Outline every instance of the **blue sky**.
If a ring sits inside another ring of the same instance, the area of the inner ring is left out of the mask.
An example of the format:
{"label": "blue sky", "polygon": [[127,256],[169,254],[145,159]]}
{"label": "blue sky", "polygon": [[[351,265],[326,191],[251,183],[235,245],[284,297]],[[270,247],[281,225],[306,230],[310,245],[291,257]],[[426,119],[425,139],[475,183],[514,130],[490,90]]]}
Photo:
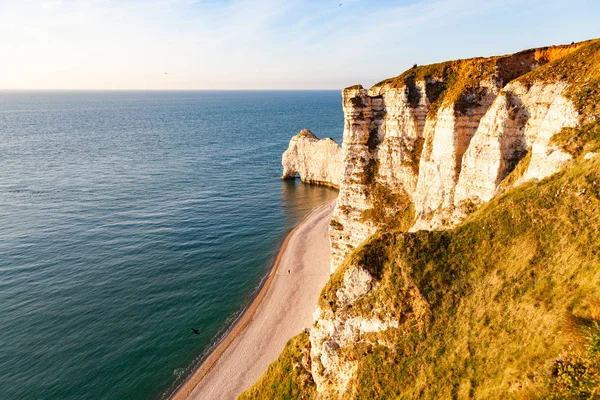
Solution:
{"label": "blue sky", "polygon": [[2,54],[0,65],[0,89],[338,89],[358,83],[369,86],[378,81],[398,74],[415,63],[423,64],[459,58],[509,53],[528,48],[600,37],[600,2],[588,0],[557,1],[553,0],[429,0],[421,1],[361,0],[226,0],[28,0],[14,1],[0,0],[0,47]]}

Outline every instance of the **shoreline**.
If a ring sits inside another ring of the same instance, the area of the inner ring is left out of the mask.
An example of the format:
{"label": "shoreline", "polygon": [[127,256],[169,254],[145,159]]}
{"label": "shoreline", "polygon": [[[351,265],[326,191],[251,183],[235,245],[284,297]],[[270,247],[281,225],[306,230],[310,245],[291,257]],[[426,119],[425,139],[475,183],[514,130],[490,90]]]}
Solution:
{"label": "shoreline", "polygon": [[264,302],[282,263],[282,260],[287,251],[291,240],[293,240],[300,230],[312,221],[315,216],[329,208],[337,199],[333,199],[315,208],[308,213],[301,222],[297,225],[287,234],[280,247],[274,262],[267,276],[262,282],[255,296],[237,319],[229,330],[214,346],[195,370],[176,390],[172,395],[168,398],[172,400],[183,400],[188,399],[194,390],[201,384],[203,380],[214,368],[227,350],[229,350],[232,343],[242,335],[249,326],[259,308]]}

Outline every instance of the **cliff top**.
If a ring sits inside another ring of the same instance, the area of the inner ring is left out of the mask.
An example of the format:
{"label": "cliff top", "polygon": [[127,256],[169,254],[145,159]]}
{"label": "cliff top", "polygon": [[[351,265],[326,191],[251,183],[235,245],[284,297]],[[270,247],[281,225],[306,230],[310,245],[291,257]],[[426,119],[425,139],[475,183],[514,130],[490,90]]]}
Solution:
{"label": "cliff top", "polygon": [[334,144],[339,146],[335,140],[331,138],[327,137],[320,139],[311,131],[308,129],[303,129],[297,134],[293,137],[292,136],[292,140],[296,139],[306,139],[312,141],[317,141],[326,143],[327,142],[333,142]]}
{"label": "cliff top", "polygon": [[[483,87],[487,83],[501,87],[518,78],[523,81],[561,79],[564,75],[570,83],[598,73],[600,63],[598,59],[598,50],[600,39],[577,43],[529,49],[508,55],[462,59],[414,67],[395,77],[384,80],[374,85],[369,91],[375,94],[380,94],[389,89],[409,88],[409,101],[414,106],[418,105],[419,98],[414,89],[417,81],[426,82],[426,92],[431,105],[430,112],[435,112],[444,102],[455,103],[459,111],[465,111],[477,103],[472,101],[485,93]],[[361,89],[360,84],[346,89]],[[589,104],[588,98],[585,103]]]}
{"label": "cliff top", "polygon": [[[597,39],[565,45],[559,45],[542,47],[523,50],[513,54],[499,56],[483,57],[476,57],[465,59],[461,59],[419,66],[416,65],[412,68],[395,77],[386,79],[373,85],[371,89],[383,87],[392,88],[400,88],[409,85],[412,80],[418,81],[429,80],[446,80],[467,70],[472,69],[471,78],[475,78],[480,75],[486,72],[495,72],[497,67],[504,68],[510,67],[510,61],[514,61],[525,58],[533,58],[540,66],[568,55],[584,46],[600,41]],[[359,85],[354,85],[347,89],[352,89],[363,86]]]}
{"label": "cliff top", "polygon": [[319,139],[308,129],[303,129],[295,136],[298,137],[304,137],[312,139]]}

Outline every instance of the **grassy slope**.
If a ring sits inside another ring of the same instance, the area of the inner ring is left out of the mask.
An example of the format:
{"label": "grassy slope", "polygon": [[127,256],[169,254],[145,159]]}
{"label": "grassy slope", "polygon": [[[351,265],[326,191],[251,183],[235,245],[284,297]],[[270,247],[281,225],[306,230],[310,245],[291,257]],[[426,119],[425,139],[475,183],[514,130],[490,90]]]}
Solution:
{"label": "grassy slope", "polygon": [[261,379],[239,397],[240,400],[259,399],[279,399],[283,400],[288,399],[307,399],[314,398],[316,389],[306,363],[308,359],[309,345],[308,333],[304,332],[289,340],[277,361],[273,362]]}
{"label": "grassy slope", "polygon": [[[448,231],[385,234],[374,237],[353,254],[353,262],[362,263],[361,257],[367,257],[370,269],[382,278],[377,288],[355,304],[351,313],[366,313],[372,304],[383,304],[405,322],[400,328],[366,338],[370,343],[385,342],[393,345],[357,346],[353,355],[359,362],[358,377],[348,398],[442,398],[463,397],[486,398],[521,397],[545,390],[553,384],[543,379],[553,360],[568,348],[573,335],[570,316],[600,317],[592,312],[587,300],[600,296],[600,160],[596,158],[576,165],[541,182],[524,185],[489,203],[456,229]],[[407,307],[415,287],[430,309],[415,316],[416,310]],[[332,297],[344,272],[343,268],[337,272],[324,292],[324,298]]]}

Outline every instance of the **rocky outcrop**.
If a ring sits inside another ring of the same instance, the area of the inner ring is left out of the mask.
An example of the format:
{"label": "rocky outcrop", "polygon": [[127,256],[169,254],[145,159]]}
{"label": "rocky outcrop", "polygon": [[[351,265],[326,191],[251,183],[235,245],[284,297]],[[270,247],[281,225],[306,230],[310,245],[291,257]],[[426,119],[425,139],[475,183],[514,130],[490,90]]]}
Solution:
{"label": "rocky outcrop", "polygon": [[357,346],[361,341],[368,345],[369,343],[360,339],[366,334],[384,331],[390,328],[397,328],[400,323],[396,320],[381,320],[376,318],[360,317],[348,318],[318,309],[315,313],[316,321],[315,326],[310,330],[311,350],[311,370],[318,392],[327,393],[334,398],[347,390],[349,382],[353,378],[356,371],[357,361],[349,357],[347,353]]}
{"label": "rocky outcrop", "polygon": [[346,271],[341,287],[336,290],[336,313],[330,308],[325,309],[317,308],[314,315],[316,323],[310,331],[311,349],[311,371],[318,391],[332,395],[344,393],[356,370],[357,362],[347,353],[361,341],[369,346],[369,342],[365,338],[366,334],[378,332],[399,327],[399,321],[388,313],[383,318],[379,315],[362,315],[354,313],[348,311],[348,306],[369,292],[372,288],[374,280],[370,273],[358,265]]}
{"label": "rocky outcrop", "polygon": [[308,183],[327,185],[335,187],[339,187],[341,179],[342,169],[341,149],[339,145],[333,140],[329,138],[319,139],[308,129],[304,129],[291,139],[288,148],[283,154],[282,158],[283,172],[282,179],[295,179],[298,174],[302,181]]}
{"label": "rocky outcrop", "polygon": [[[307,129],[293,137],[283,157],[284,179],[290,179],[299,174],[303,182],[327,184],[341,188],[330,228],[333,273],[347,255],[378,229],[427,230],[449,227],[461,222],[469,213],[502,191],[531,179],[541,179],[557,171],[571,156],[550,143],[550,138],[563,128],[578,125],[579,115],[574,104],[563,95],[569,84],[561,81],[528,81],[519,78],[558,57],[562,57],[580,48],[581,44],[529,50],[507,56],[461,60],[414,68],[397,77],[382,82],[367,90],[359,85],[346,88],[341,96],[345,118],[342,149],[330,139],[319,140]],[[390,215],[398,222],[389,226]]]}

